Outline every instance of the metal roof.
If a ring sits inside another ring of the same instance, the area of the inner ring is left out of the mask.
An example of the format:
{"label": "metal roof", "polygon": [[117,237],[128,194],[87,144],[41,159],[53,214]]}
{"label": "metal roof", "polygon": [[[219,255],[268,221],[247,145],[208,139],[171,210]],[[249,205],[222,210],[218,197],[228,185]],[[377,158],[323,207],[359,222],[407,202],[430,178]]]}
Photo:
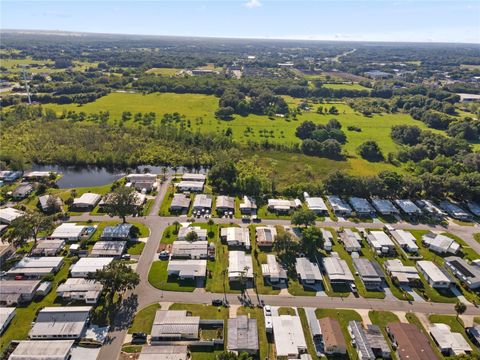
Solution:
{"label": "metal roof", "polygon": [[319,281],[323,280],[322,279],[322,275],[319,268],[317,263],[313,263],[308,259],[304,257],[296,258],[295,268],[297,273],[302,280]]}
{"label": "metal roof", "polygon": [[227,349],[231,351],[257,351],[259,348],[258,335],[257,320],[248,318],[246,315],[242,315],[228,320],[228,335],[227,337],[228,341],[227,345]]}
{"label": "metal roof", "polygon": [[19,342],[19,343],[15,349],[10,355],[9,360],[63,360],[67,359],[72,347],[74,343],[74,340],[24,340]]}
{"label": "metal roof", "polygon": [[122,223],[123,224],[119,224],[112,226],[106,226],[102,232],[101,237],[102,238],[125,238],[125,239],[130,237],[130,233],[133,226],[132,224]]}

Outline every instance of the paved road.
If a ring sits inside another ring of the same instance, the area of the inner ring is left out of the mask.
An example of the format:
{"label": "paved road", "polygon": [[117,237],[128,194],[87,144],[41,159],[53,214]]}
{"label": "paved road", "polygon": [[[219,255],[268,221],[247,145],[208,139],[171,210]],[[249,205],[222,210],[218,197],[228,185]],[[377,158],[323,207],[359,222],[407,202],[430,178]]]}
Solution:
{"label": "paved road", "polygon": [[[148,274],[150,267],[156,256],[160,240],[166,227],[176,221],[185,222],[187,217],[161,217],[157,215],[161,204],[168,188],[169,180],[161,185],[149,216],[129,218],[130,221],[137,221],[149,226],[151,233],[143,252],[139,259],[136,269],[140,276],[141,282],[133,291],[125,294],[124,299],[134,299],[132,307],[138,310],[151,304],[160,302],[209,303],[215,298],[221,298],[225,295],[202,292],[172,292],[159,290],[151,286],[148,282]],[[277,296],[258,295],[265,303],[276,306],[316,307],[358,309],[369,309],[429,313],[454,314],[455,312],[452,304],[447,304],[424,302],[410,302],[387,298],[382,300],[358,298],[351,296],[347,298],[295,296]],[[135,311],[121,312],[116,316],[107,342],[100,351],[99,359],[114,360],[118,358],[127,330],[126,326],[132,321]],[[460,237],[475,250],[480,253],[480,244],[473,239],[473,234],[480,231],[478,225],[471,227],[453,224],[445,226],[401,223],[391,225],[398,229],[410,229],[447,231]],[[346,221],[341,222],[321,221],[316,225],[336,228],[345,227],[382,228],[384,224],[378,223],[357,223]],[[106,216],[92,216],[86,214],[79,216],[72,216],[71,221],[104,221]],[[290,220],[263,220],[261,224],[284,225],[291,225]],[[241,219],[214,219],[216,223],[234,223],[246,226]],[[237,295],[227,293],[226,297],[231,304],[241,304]],[[466,311],[466,315],[480,315],[480,309],[469,306]],[[206,219],[198,219],[199,222],[206,222]],[[256,302],[256,298],[251,300]]]}

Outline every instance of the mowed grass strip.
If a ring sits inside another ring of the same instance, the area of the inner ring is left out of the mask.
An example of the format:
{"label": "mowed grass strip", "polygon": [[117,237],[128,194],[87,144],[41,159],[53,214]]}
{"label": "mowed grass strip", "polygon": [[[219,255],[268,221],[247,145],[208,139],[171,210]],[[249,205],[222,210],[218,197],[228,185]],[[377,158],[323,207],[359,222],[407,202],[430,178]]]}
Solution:
{"label": "mowed grass strip", "polygon": [[158,304],[153,304],[138,311],[131,326],[128,331],[128,333],[142,332],[150,335],[153,323],[155,317],[156,311],[161,309],[161,306]]}

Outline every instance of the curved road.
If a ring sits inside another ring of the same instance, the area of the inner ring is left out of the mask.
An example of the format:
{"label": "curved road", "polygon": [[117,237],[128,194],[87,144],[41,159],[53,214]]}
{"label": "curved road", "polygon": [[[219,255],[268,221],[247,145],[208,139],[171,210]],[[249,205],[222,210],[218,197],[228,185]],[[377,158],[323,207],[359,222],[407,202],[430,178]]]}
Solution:
{"label": "curved road", "polygon": [[[202,303],[210,304],[212,299],[223,298],[225,294],[219,294],[204,292],[174,292],[159,290],[150,285],[148,281],[148,273],[152,262],[156,259],[159,242],[166,227],[176,221],[185,222],[187,217],[161,217],[157,215],[161,204],[165,196],[169,184],[167,180],[160,188],[149,216],[129,218],[129,220],[140,222],[150,227],[150,236],[138,261],[136,270],[141,280],[139,285],[132,291],[124,295],[124,303],[128,303],[128,298],[135,299],[132,311],[119,312],[115,319],[107,341],[100,351],[99,359],[114,360],[118,358],[128,327],[132,320],[136,310],[158,302]],[[332,308],[367,309],[428,313],[455,314],[453,304],[423,302],[421,303],[398,300],[388,300],[357,298],[351,296],[347,298],[302,296],[258,295],[267,304],[278,306],[286,306]],[[434,230],[447,231],[462,238],[467,244],[480,253],[480,244],[473,238],[473,234],[480,231],[479,226],[460,226],[453,224],[446,226],[414,225],[407,223],[392,224],[393,228],[404,229]],[[320,226],[327,226],[335,228],[346,227],[383,228],[383,223],[363,223],[323,221],[316,224]],[[104,221],[106,216],[92,216],[86,214],[79,216],[72,216],[71,221]],[[262,224],[291,225],[289,220],[262,220]],[[214,219],[216,223],[233,223],[242,224],[241,219]],[[227,294],[226,296],[230,304],[240,304],[237,294]],[[480,315],[480,309],[469,306],[465,314],[470,315]],[[200,218],[198,222],[207,222]]]}

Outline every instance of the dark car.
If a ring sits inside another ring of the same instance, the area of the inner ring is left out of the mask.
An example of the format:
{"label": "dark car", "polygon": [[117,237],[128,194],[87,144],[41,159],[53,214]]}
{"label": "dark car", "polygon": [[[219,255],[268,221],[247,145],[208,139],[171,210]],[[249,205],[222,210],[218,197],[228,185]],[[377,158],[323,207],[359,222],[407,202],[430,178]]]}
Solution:
{"label": "dark car", "polygon": [[132,339],[131,343],[134,344],[143,344],[147,342],[147,334],[143,333],[133,333],[132,335]]}
{"label": "dark car", "polygon": [[223,304],[223,300],[221,299],[213,299],[212,301],[212,305],[215,306],[222,306]]}

